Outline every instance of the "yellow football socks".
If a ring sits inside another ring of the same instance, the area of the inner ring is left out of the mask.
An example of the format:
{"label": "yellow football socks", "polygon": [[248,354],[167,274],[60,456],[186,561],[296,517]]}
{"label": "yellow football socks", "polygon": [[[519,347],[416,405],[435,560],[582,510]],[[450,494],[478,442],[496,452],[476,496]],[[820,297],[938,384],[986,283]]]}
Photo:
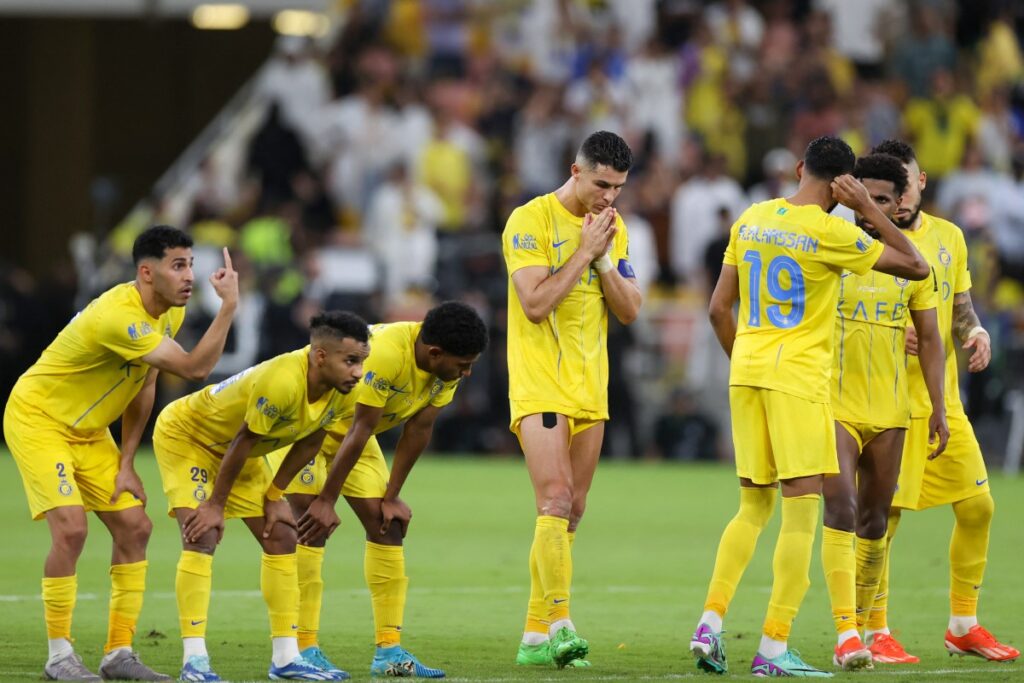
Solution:
{"label": "yellow football socks", "polygon": [[953,506],[956,521],[951,539],[949,552],[951,577],[950,592],[951,615],[972,617],[977,615],[978,596],[982,583],[986,566],[991,522],[994,512],[994,501],[988,492],[956,502]]}
{"label": "yellow football socks", "polygon": [[299,601],[298,632],[298,646],[300,650],[317,645],[323,590],[322,568],[324,557],[324,548],[307,546],[299,544],[296,549],[298,573]]}
{"label": "yellow football socks", "polygon": [[537,564],[536,539],[531,546],[529,558],[530,580],[530,593],[525,628],[524,633],[539,633],[547,637],[549,624],[547,605],[545,601]]}
{"label": "yellow football socks", "polygon": [[534,548],[536,553],[538,573],[543,591],[543,598],[548,610],[548,617],[551,623],[569,618],[569,583],[571,579],[572,565],[568,529],[568,520],[560,517],[543,515],[537,517],[535,529]]}
{"label": "yellow football socks", "polygon": [[404,551],[402,546],[382,545],[367,541],[364,559],[364,569],[365,577],[370,593],[374,617],[376,646],[389,647],[400,643],[408,581],[405,574]]}
{"label": "yellow football socks", "polygon": [[823,530],[821,553],[821,559],[831,603],[832,614],[837,633],[841,634],[849,630],[856,630],[856,573],[857,565],[854,547],[854,533],[835,529],[826,526]]}
{"label": "yellow football socks", "polygon": [[267,606],[272,637],[295,637],[297,629],[299,594],[297,571],[297,558],[295,553],[272,555],[262,553],[260,580],[262,593]]}
{"label": "yellow football socks", "polygon": [[900,509],[892,509],[888,521],[885,550],[885,554],[879,579],[879,584],[871,610],[867,619],[866,630],[871,633],[887,629],[887,608],[889,592],[889,578],[891,562],[892,542],[901,518]]}
{"label": "yellow football socks", "polygon": [[777,489],[768,487],[741,487],[739,509],[722,534],[704,608],[724,616],[754,552],[758,538],[774,511]]}
{"label": "yellow football socks", "polygon": [[212,582],[212,569],[213,555],[185,550],[181,554],[177,567],[175,583],[175,590],[182,638],[205,638]]}
{"label": "yellow football socks", "polygon": [[62,577],[43,577],[42,582],[42,596],[47,634],[48,639],[61,639],[72,640],[70,635],[72,616],[76,602],[77,588],[77,575]]}
{"label": "yellow football socks", "polygon": [[815,531],[819,523],[820,494],[810,494],[796,497],[783,497],[781,527],[773,558],[773,586],[762,634],[771,639],[784,642],[788,640],[792,623],[809,586],[809,568],[814,542]]}
{"label": "yellow football socks", "polygon": [[142,606],[148,562],[144,561],[110,566],[111,585],[112,583],[109,613],[108,636],[104,651],[108,653],[119,648],[130,648]]}
{"label": "yellow football socks", "polygon": [[887,541],[885,537],[877,539],[867,539],[857,536],[856,541],[856,607],[857,629],[863,629],[867,624],[868,618],[873,608],[886,558],[886,549]]}

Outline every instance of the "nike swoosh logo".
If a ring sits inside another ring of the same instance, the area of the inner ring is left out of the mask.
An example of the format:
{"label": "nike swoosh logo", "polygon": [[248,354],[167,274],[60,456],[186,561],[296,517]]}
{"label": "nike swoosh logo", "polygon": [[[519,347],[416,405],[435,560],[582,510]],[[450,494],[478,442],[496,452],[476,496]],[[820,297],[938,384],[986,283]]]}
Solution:
{"label": "nike swoosh logo", "polygon": [[979,486],[983,485],[986,481],[987,483],[987,478],[980,480],[976,480],[976,485]]}
{"label": "nike swoosh logo", "polygon": [[201,620],[192,620],[190,621],[191,625],[196,626],[201,624],[205,622],[205,619]]}
{"label": "nike swoosh logo", "polygon": [[553,602],[555,604],[560,604],[565,602],[569,599],[554,599]]}
{"label": "nike swoosh logo", "polygon": [[566,239],[559,242],[552,242],[552,247],[554,248],[558,248],[570,240]]}

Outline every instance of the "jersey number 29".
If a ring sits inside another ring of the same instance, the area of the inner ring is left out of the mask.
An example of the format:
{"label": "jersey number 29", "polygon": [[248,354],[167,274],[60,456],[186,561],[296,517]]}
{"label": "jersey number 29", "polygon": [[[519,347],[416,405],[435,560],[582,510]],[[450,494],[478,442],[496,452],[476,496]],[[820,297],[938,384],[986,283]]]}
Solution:
{"label": "jersey number 29", "polygon": [[[792,257],[782,255],[774,257],[768,264],[765,279],[769,298],[778,302],[767,306],[765,312],[770,323],[779,328],[792,328],[800,323],[805,313],[805,288],[803,274],[798,263]],[[749,280],[749,312],[748,325],[754,327],[761,327],[761,293],[763,264],[761,252],[749,250],[744,253],[743,260],[751,264]],[[789,286],[783,286],[782,273],[788,274]],[[789,312],[784,312],[781,304],[789,303]]]}

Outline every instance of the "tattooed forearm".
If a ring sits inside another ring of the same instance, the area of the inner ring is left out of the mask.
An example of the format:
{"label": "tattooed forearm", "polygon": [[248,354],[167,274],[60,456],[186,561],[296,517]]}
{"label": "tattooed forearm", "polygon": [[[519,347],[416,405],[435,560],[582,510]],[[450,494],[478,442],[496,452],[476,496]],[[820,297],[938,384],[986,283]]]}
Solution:
{"label": "tattooed forearm", "polygon": [[964,292],[955,295],[953,302],[952,325],[952,331],[956,338],[962,343],[966,342],[968,333],[975,327],[981,324],[973,308],[971,297],[969,292]]}

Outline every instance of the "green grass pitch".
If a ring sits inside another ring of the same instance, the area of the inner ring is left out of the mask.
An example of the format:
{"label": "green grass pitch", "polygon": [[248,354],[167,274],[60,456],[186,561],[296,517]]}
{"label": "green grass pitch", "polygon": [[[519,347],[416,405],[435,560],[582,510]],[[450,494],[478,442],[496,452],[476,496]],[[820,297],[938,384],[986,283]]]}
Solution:
{"label": "green grass pitch", "polygon": [[[404,492],[415,514],[407,541],[407,572],[411,580],[403,643],[428,665],[445,668],[451,680],[590,680],[613,681],[700,678],[685,648],[699,615],[719,535],[736,508],[736,481],[729,467],[605,462],[599,470],[574,551],[573,617],[581,633],[591,642],[591,670],[520,669],[513,662],[522,627],[528,588],[527,556],[533,530],[533,500],[521,460],[423,457]],[[1024,664],[998,665],[971,658],[948,658],[942,644],[947,617],[948,541],[953,519],[949,507],[906,516],[901,524],[894,561],[891,621],[908,649],[922,658],[921,664],[842,676],[889,681],[1024,680]],[[0,514],[4,520],[0,589],[0,678],[38,681],[47,653],[39,592],[41,568],[49,544],[45,523],[30,521],[18,473],[11,457],[0,454]],[[259,548],[240,522],[230,522],[215,559],[208,643],[215,670],[230,680],[265,680],[270,654],[267,619],[259,589]],[[367,680],[372,648],[372,612],[362,576],[362,537],[348,508],[327,552],[321,642],[329,656],[358,680]],[[176,675],[181,658],[173,590],[175,568],[180,548],[175,524],[167,516],[155,462],[148,453],[138,458],[156,528],[150,544],[148,586],[136,642],[145,662]],[[982,622],[1003,640],[1024,645],[1024,599],[1019,568],[1024,539],[1024,481],[992,477],[997,509],[981,611]],[[89,666],[96,669],[105,637],[110,539],[95,518],[78,568],[79,598],[72,626],[77,648]],[[731,677],[747,678],[768,598],[771,554],[778,527],[778,513],[763,537],[726,622]],[[817,549],[811,571],[812,585],[794,628],[792,643],[813,665],[830,666],[833,632]]]}

